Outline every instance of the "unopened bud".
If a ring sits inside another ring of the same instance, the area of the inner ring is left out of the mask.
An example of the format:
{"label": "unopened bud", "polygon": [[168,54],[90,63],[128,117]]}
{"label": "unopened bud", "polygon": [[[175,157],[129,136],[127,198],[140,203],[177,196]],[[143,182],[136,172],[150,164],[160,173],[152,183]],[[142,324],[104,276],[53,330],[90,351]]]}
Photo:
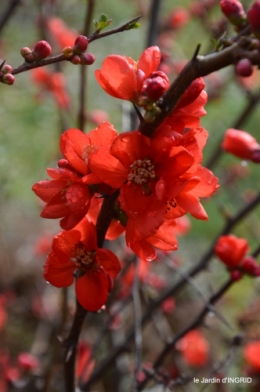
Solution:
{"label": "unopened bud", "polygon": [[254,275],[255,268],[257,267],[257,263],[255,258],[251,256],[247,256],[243,258],[240,264],[240,265],[244,272],[245,272],[250,275]]}
{"label": "unopened bud", "polygon": [[15,79],[14,75],[10,74],[12,73],[8,73],[4,75],[2,79],[2,81],[4,84],[11,85],[14,83]]}
{"label": "unopened bud", "polygon": [[32,53],[32,50],[28,47],[24,47],[20,49],[20,54],[21,52],[22,57],[27,58],[25,57]]}
{"label": "unopened bud", "polygon": [[256,38],[260,39],[260,1],[255,1],[252,6],[248,9],[247,14],[248,19],[251,26],[252,31],[254,34]]}
{"label": "unopened bud", "polygon": [[6,64],[1,68],[1,72],[3,72],[5,74],[12,73],[13,69],[11,65],[7,64]]}
{"label": "unopened bud", "polygon": [[146,95],[149,99],[155,102],[163,95],[168,88],[169,86],[169,80],[166,74],[161,71],[156,71],[151,74],[150,77],[145,80],[143,84],[142,90],[142,94]]}
{"label": "unopened bud", "polygon": [[253,67],[252,62],[248,59],[245,58],[238,61],[238,62],[235,66],[235,70],[237,75],[243,77],[248,77],[252,75],[253,71]]}
{"label": "unopened bud", "polygon": [[30,371],[34,370],[39,366],[39,362],[37,358],[33,355],[29,353],[25,352],[21,352],[23,353],[20,353],[17,360],[19,368],[24,369],[22,370]]}
{"label": "unopened bud", "polygon": [[259,149],[253,150],[251,154],[251,160],[256,163],[260,163],[260,147],[259,145]]}
{"label": "unopened bud", "polygon": [[33,56],[36,61],[42,60],[49,56],[52,52],[52,49],[50,45],[47,41],[42,40],[37,42],[32,51]]}
{"label": "unopened bud", "polygon": [[233,282],[237,281],[241,279],[243,275],[242,274],[239,270],[235,269],[231,271],[230,275],[231,279]]}
{"label": "unopened bud", "polygon": [[222,12],[233,25],[238,27],[240,28],[245,26],[247,18],[246,19],[246,14],[244,10],[243,5],[237,0],[221,0],[220,4]]}
{"label": "unopened bud", "polygon": [[90,65],[94,63],[95,61],[95,56],[91,53],[84,53],[80,55],[81,63],[83,65]]}
{"label": "unopened bud", "polygon": [[88,44],[88,38],[85,36],[81,35],[76,38],[75,43],[73,48],[73,52],[76,54],[80,54],[85,51],[87,50]]}
{"label": "unopened bud", "polygon": [[62,51],[63,55],[68,59],[71,59],[72,58],[74,54],[73,49],[71,46],[66,46],[68,47],[64,47]]}
{"label": "unopened bud", "polygon": [[71,59],[70,61],[75,65],[81,64],[81,59],[78,55],[74,55]]}

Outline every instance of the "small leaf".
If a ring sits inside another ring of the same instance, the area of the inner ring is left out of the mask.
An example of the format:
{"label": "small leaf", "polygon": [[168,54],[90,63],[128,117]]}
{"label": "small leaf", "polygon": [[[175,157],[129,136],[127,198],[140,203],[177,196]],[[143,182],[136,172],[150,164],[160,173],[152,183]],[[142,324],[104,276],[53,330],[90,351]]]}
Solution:
{"label": "small leaf", "polygon": [[93,20],[93,24],[94,24],[96,31],[98,27],[98,21],[97,20]]}
{"label": "small leaf", "polygon": [[105,14],[101,14],[100,19],[99,17],[99,22],[107,22],[108,20],[107,16]]}
{"label": "small leaf", "polygon": [[134,22],[126,26],[126,30],[136,29],[140,27],[141,25],[142,24],[138,22]]}

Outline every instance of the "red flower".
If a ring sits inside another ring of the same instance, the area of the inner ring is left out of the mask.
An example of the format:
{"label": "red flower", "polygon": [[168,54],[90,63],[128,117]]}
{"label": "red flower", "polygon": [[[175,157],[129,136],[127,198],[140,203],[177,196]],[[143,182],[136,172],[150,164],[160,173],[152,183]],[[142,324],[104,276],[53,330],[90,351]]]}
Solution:
{"label": "red flower", "polygon": [[206,142],[207,132],[201,128],[182,135],[173,131],[169,127],[162,131],[158,132],[151,140],[137,131],[121,134],[113,141],[111,148],[92,155],[89,161],[92,172],[104,182],[115,188],[120,188],[120,201],[121,207],[129,218],[133,220],[137,231],[144,238],[153,236],[165,219],[171,219],[176,218],[189,212],[198,219],[207,219],[207,215],[199,201],[199,197],[208,197],[218,188],[217,180],[211,172],[199,165],[202,159],[202,149]]}
{"label": "red flower", "polygon": [[209,344],[200,331],[196,330],[191,330],[178,342],[177,347],[182,353],[184,359],[187,364],[191,366],[202,366],[206,364],[208,360]]}
{"label": "red flower", "polygon": [[255,371],[260,372],[260,341],[255,341],[248,343],[244,348],[244,357],[246,361]]}
{"label": "red flower", "polygon": [[178,145],[175,149],[162,152],[157,143],[153,143],[152,139],[144,136],[138,131],[122,133],[113,141],[110,150],[105,150],[100,153],[91,155],[89,162],[92,172],[104,182],[115,188],[121,188],[120,197],[121,206],[128,216],[135,221],[136,228],[141,235],[145,237],[153,235],[163,222],[163,217],[166,208],[165,204],[167,200],[167,187],[174,184],[177,178],[190,168],[193,162],[193,156],[184,148]]}
{"label": "red flower", "polygon": [[60,287],[70,286],[73,282],[75,275],[76,279],[75,287],[77,300],[87,310],[93,312],[97,311],[106,303],[107,297],[112,285],[112,278],[115,278],[121,269],[118,259],[110,250],[97,248],[97,244],[95,226],[85,218],[72,230],[68,231],[63,231],[54,237],[51,254],[50,252],[44,268],[44,275],[45,279],[55,286]]}
{"label": "red flower", "polygon": [[56,43],[62,51],[63,47],[70,46],[74,47],[73,46],[77,37],[78,37],[78,33],[74,30],[68,28],[62,19],[61,19],[57,17],[52,17],[54,18],[49,18],[48,21],[47,26]]}
{"label": "red flower", "polygon": [[55,169],[47,169],[47,173],[54,179],[41,181],[33,185],[32,189],[38,197],[39,197],[46,203],[47,203],[41,213],[41,217],[51,219],[57,219],[62,218],[60,225],[64,230],[69,230],[75,226],[86,214],[89,208],[91,195],[88,186],[82,183],[82,177],[78,175],[75,171],[63,168],[59,168]]}
{"label": "red flower", "polygon": [[52,93],[59,107],[64,108],[68,108],[70,104],[70,100],[65,87],[65,82],[64,75],[60,72],[51,73],[44,68],[40,67],[32,70],[32,78],[33,82],[37,83],[42,89],[42,91],[48,91]]}
{"label": "red flower", "polygon": [[244,159],[251,160],[255,162],[260,162],[260,146],[254,137],[248,133],[244,131],[233,129],[231,128],[226,131],[222,144],[222,148],[227,152],[233,154],[238,157]]}
{"label": "red flower", "polygon": [[[83,175],[90,174],[89,165],[89,157],[94,153],[104,148],[108,148],[117,135],[116,131],[113,127],[113,125],[108,122],[104,122],[99,126],[95,129],[86,134],[81,131],[77,129],[70,129],[63,133],[60,140],[60,149],[63,155],[67,160],[70,166],[78,172]],[[90,177],[85,178],[85,182],[89,182]],[[98,181],[96,178],[93,178],[93,182]]]}
{"label": "red flower", "polygon": [[135,223],[132,219],[128,219],[126,230],[126,242],[127,246],[131,248],[134,253],[142,260],[147,261],[153,261],[156,257],[156,252],[154,247],[161,250],[166,251],[173,250],[177,250],[178,246],[177,240],[175,236],[175,220],[168,221],[164,221],[154,235],[149,236],[145,238],[139,233],[135,227]]}
{"label": "red flower", "polygon": [[33,186],[33,190],[43,201],[47,203],[40,215],[45,218],[56,219],[63,218],[60,223],[61,227],[66,230],[72,229],[87,213],[90,205],[91,193],[87,184],[97,183],[101,181],[90,172],[88,162],[89,158],[92,154],[108,145],[109,146],[116,136],[116,132],[110,123],[103,123],[97,128],[93,130],[87,135],[77,129],[70,129],[63,133],[60,140],[60,148],[63,155],[66,159],[59,160],[59,168],[53,169],[46,169],[52,180],[48,180],[40,181]]}
{"label": "red flower", "polygon": [[[138,103],[143,85],[146,79],[150,78],[157,69],[160,63],[161,55],[159,48],[156,45],[145,50],[142,54],[138,62],[135,62],[132,58],[118,55],[111,55],[106,58],[103,63],[101,69],[95,72],[97,80],[101,87],[110,95],[114,97]],[[168,88],[169,84],[168,77],[164,74],[162,82],[164,87],[162,93]]]}
{"label": "red flower", "polygon": [[92,357],[92,352],[90,346],[85,341],[79,343],[77,360],[76,367],[76,375],[78,379],[82,382],[87,382],[93,370],[95,365],[95,361]]}
{"label": "red flower", "polygon": [[243,238],[239,238],[231,234],[224,236],[220,236],[215,247],[215,253],[219,258],[222,262],[232,269],[237,267],[247,252],[248,252],[249,248],[247,240]]}

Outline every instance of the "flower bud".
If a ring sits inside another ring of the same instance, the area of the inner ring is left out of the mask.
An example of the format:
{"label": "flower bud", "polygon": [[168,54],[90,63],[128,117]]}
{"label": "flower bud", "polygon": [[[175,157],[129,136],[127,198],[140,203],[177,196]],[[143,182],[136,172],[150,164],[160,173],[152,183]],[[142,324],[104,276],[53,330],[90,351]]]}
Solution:
{"label": "flower bud", "polygon": [[20,368],[27,371],[31,371],[36,369],[39,365],[38,358],[31,354],[26,352],[23,352],[19,354],[18,359],[18,364],[19,368]]}
{"label": "flower bud", "polygon": [[155,102],[163,95],[168,88],[169,86],[169,80],[166,74],[165,74],[161,71],[156,71],[151,74],[149,78],[148,78],[144,81],[141,93],[145,95],[151,100]]}
{"label": "flower bud", "polygon": [[235,69],[236,73],[238,76],[247,77],[251,76],[253,72],[253,67],[252,62],[248,59],[244,58],[244,59],[239,60],[237,64],[235,65]]}
{"label": "flower bud", "polygon": [[76,38],[75,43],[73,48],[73,52],[76,54],[80,54],[85,51],[87,50],[88,44],[88,38],[85,36],[81,35]]}
{"label": "flower bud", "polygon": [[78,55],[74,55],[70,61],[75,65],[81,64],[81,59]]}
{"label": "flower bud", "polygon": [[179,109],[188,105],[195,101],[205,87],[205,83],[202,77],[200,77],[195,79],[185,91],[182,95],[176,107],[176,109]]}
{"label": "flower bud", "polygon": [[6,64],[1,68],[1,72],[3,72],[5,74],[12,73],[13,69],[11,65],[7,64]]}
{"label": "flower bud", "polygon": [[50,45],[47,41],[42,40],[37,42],[32,51],[33,56],[36,61],[42,60],[49,56],[52,52],[52,49]]}
{"label": "flower bud", "polygon": [[68,59],[71,59],[72,58],[74,54],[73,49],[71,46],[66,46],[68,47],[64,47],[62,51],[63,55]]}
{"label": "flower bud", "polygon": [[95,56],[91,53],[84,53],[80,55],[81,63],[83,65],[90,65],[94,63],[95,61]]}
{"label": "flower bud", "polygon": [[27,47],[24,47],[20,49],[20,52],[22,56],[23,57],[25,58],[32,53],[32,50],[31,49]]}
{"label": "flower bud", "polygon": [[239,270],[235,269],[236,270],[232,270],[230,274],[231,279],[233,282],[237,281],[241,279],[243,275],[242,274]]}
{"label": "flower bud", "polygon": [[15,79],[14,75],[10,74],[12,73],[8,73],[4,75],[2,81],[4,84],[11,85],[14,83]]}
{"label": "flower bud", "polygon": [[250,275],[254,275],[255,269],[258,266],[255,258],[251,256],[247,256],[243,258],[240,264],[241,267],[244,272]]}
{"label": "flower bud", "polygon": [[256,38],[260,39],[260,1],[255,1],[252,6],[248,9],[247,14],[248,19],[251,26],[252,31],[254,34]]}
{"label": "flower bud", "polygon": [[245,26],[246,22],[246,14],[244,10],[243,5],[237,0],[221,0],[220,5],[223,13],[234,26],[241,27]]}

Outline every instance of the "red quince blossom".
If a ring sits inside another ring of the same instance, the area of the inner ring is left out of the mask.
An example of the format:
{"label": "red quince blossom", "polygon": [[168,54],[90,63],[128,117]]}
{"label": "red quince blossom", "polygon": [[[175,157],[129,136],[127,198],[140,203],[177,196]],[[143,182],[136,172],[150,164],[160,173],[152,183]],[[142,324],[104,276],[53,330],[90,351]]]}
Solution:
{"label": "red quince blossom", "polygon": [[72,285],[75,276],[76,277],[75,288],[77,299],[83,308],[89,311],[94,312],[100,309],[106,302],[108,294],[112,287],[112,279],[117,276],[121,268],[117,257],[110,250],[98,248],[97,243],[95,225],[85,217],[73,230],[60,232],[53,240],[52,249],[47,259],[44,269],[44,276],[46,280],[56,287],[64,287]]}
{"label": "red quince blossom", "polygon": [[52,93],[57,103],[60,108],[68,108],[70,104],[69,96],[66,90],[65,84],[65,80],[64,76],[61,72],[57,72],[51,73],[46,68],[40,67],[31,70],[32,74],[32,81],[37,84],[41,87],[42,91],[47,91]]}
{"label": "red quince blossom", "polygon": [[260,146],[252,135],[244,131],[230,128],[226,132],[222,144],[223,150],[236,156],[243,159],[250,160],[259,164],[260,160]]}
{"label": "red quince blossom", "polygon": [[164,221],[154,235],[149,236],[145,238],[138,232],[132,219],[128,219],[126,229],[126,243],[137,256],[142,260],[147,261],[153,261],[156,257],[156,252],[154,247],[161,250],[166,251],[172,250],[177,250],[178,245],[174,230],[175,226],[175,220]]}
{"label": "red quince blossom", "polygon": [[45,180],[37,182],[32,188],[36,195],[42,199],[46,204],[41,213],[41,217],[49,219],[61,219],[60,224],[62,229],[69,230],[75,226],[86,214],[89,208],[91,196],[90,190],[86,184],[82,183],[82,176],[79,176],[75,171],[64,168],[60,168],[52,169],[50,168],[46,171],[53,180]]}
{"label": "red quince blossom", "polygon": [[[158,77],[162,79],[161,82],[163,86],[161,94],[164,93],[169,86],[169,81],[167,76],[161,72],[157,75],[155,72],[160,64],[161,56],[160,50],[157,46],[153,46],[146,49],[142,54],[137,63],[132,58],[118,55],[109,55],[104,61],[100,70],[97,70],[95,73],[97,80],[101,87],[110,95],[116,98],[132,101],[138,105],[142,89],[145,82],[148,78]],[[156,95],[156,101],[158,98]]]}
{"label": "red quince blossom", "polygon": [[178,342],[177,347],[182,353],[184,359],[187,364],[191,366],[203,366],[207,363],[208,359],[209,345],[207,341],[200,331],[196,330],[191,330]]}
{"label": "red quince blossom", "polygon": [[97,153],[92,155],[89,160],[90,167],[93,173],[102,181],[114,188],[120,188],[120,200],[121,206],[128,216],[135,220],[136,228],[140,234],[146,237],[154,234],[159,227],[163,222],[163,215],[165,212],[165,190],[166,184],[173,184],[175,180],[187,170],[189,169],[193,162],[193,157],[186,149],[180,146],[176,148],[174,152],[167,151],[164,155],[157,149],[158,145],[138,131],[124,133],[118,136],[111,145],[110,150],[104,150],[101,154]]}
{"label": "red quince blossom", "polygon": [[82,382],[87,382],[94,368],[95,364],[95,359],[92,359],[92,351],[88,343],[84,341],[83,341],[79,343],[78,349],[78,353],[76,367],[76,375],[78,379]]}
{"label": "red quince blossom", "polygon": [[232,234],[228,235],[219,237],[214,249],[216,254],[220,260],[230,268],[233,269],[239,266],[243,258],[249,250],[249,246],[247,240],[243,238],[239,238]]}
{"label": "red quince blossom", "polygon": [[[89,157],[98,151],[102,154],[103,149],[109,147],[117,135],[117,133],[112,124],[105,122],[95,129],[86,134],[79,130],[72,128],[63,133],[60,140],[60,149],[63,155],[67,160],[69,165],[80,174],[84,176],[89,175],[91,172],[89,166]],[[91,175],[84,178],[84,182],[89,183],[95,183],[99,180]]]}
{"label": "red quince blossom", "polygon": [[246,361],[255,372],[259,373],[260,371],[260,354],[259,356],[260,350],[260,341],[253,341],[245,345],[244,350],[244,357]]}
{"label": "red quince blossom", "polygon": [[63,218],[60,223],[61,227],[65,230],[70,230],[85,216],[89,209],[91,197],[91,192],[88,184],[98,183],[100,180],[90,172],[88,162],[90,156],[95,152],[103,149],[105,145],[110,145],[116,136],[116,132],[110,123],[103,123],[97,128],[93,130],[87,135],[77,129],[70,129],[63,133],[60,140],[60,149],[65,159],[59,161],[59,168],[50,168],[46,171],[52,179],[37,182],[32,189],[46,204],[41,214],[42,218],[55,219]]}
{"label": "red quince blossom", "polygon": [[[209,197],[217,188],[217,180],[211,172],[199,165],[202,159],[202,149],[206,140],[207,132],[201,129],[182,135],[167,128],[164,133],[160,132],[152,139],[142,135],[139,131],[127,132],[118,136],[111,145],[110,150],[106,149],[101,154],[97,153],[91,156],[89,162],[92,172],[104,182],[115,188],[120,188],[120,203],[121,207],[128,217],[134,221],[136,230],[145,238],[153,236],[162,224],[165,219],[176,218],[189,212],[198,219],[207,219],[207,215],[199,201],[199,197]],[[167,212],[167,218],[165,212],[178,207],[175,213]]]}
{"label": "red quince blossom", "polygon": [[73,46],[75,41],[79,34],[74,30],[67,27],[64,21],[61,19],[57,17],[53,17],[48,19],[47,23],[47,27],[54,39],[56,44],[58,45],[61,50],[65,47],[68,46]]}

